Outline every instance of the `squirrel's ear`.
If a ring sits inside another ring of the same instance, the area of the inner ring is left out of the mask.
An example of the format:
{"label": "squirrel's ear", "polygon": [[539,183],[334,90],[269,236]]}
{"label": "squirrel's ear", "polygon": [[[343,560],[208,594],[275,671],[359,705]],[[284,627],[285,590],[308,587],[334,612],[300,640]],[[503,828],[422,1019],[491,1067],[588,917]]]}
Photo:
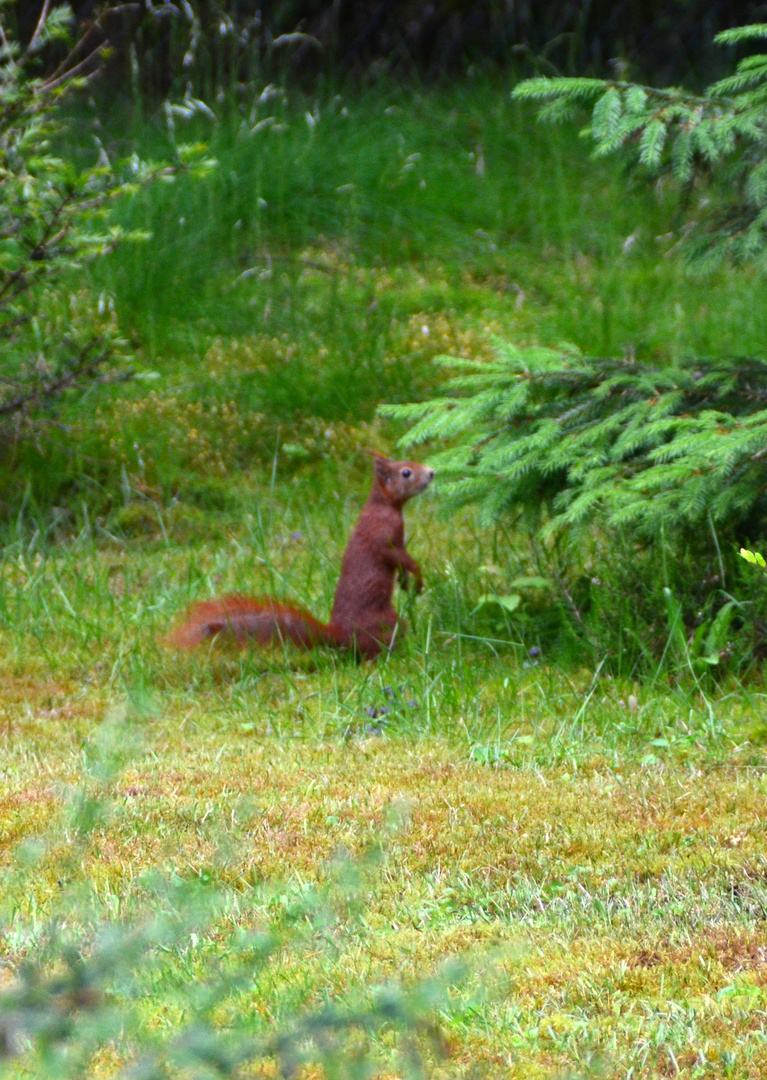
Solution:
{"label": "squirrel's ear", "polygon": [[375,475],[379,480],[384,481],[390,476],[391,470],[391,461],[383,455],[374,451],[373,454],[373,460]]}

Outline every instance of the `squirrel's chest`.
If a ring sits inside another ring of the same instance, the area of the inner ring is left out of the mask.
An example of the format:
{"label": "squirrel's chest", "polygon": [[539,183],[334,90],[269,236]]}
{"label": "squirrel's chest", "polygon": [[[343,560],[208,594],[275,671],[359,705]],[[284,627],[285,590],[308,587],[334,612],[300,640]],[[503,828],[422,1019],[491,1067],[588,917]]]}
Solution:
{"label": "squirrel's chest", "polygon": [[350,538],[346,555],[355,561],[359,560],[388,562],[386,555],[387,551],[404,548],[404,524],[401,515],[377,515],[371,518],[363,518],[359,520]]}

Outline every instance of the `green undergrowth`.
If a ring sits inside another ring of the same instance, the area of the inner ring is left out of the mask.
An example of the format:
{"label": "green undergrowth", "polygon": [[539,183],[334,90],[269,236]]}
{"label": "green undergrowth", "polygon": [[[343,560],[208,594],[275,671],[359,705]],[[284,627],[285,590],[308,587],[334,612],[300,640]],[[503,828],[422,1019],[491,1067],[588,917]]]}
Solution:
{"label": "green undergrowth", "polygon": [[[344,541],[365,492],[360,476],[344,498],[306,471],[240,493],[243,504],[204,514],[205,534],[157,512],[151,532],[109,537],[97,524],[57,543],[21,523],[0,558],[0,915],[0,1017],[11,1016],[17,1056],[0,1063],[5,1076],[115,1077],[135,1059],[169,1061],[170,1075],[205,1076],[214,1055],[226,1076],[235,1052],[247,1054],[252,1075],[275,1076],[277,1046],[316,1064],[306,1076],[357,1075],[361,1060],[376,1062],[377,1074],[437,1077],[654,1077],[660,1075],[758,1077],[764,1071],[764,855],[765,696],[759,674],[713,682],[664,666],[641,683],[596,665],[561,667],[538,637],[516,636],[486,601],[489,580],[518,580],[526,566],[508,559],[508,545],[476,532],[470,515],[443,522],[431,491],[408,507],[409,547],[425,567],[427,590],[414,604],[399,596],[411,630],[392,657],[362,666],[332,651],[202,649],[189,657],[164,648],[161,638],[189,601],[231,589],[273,593],[327,616]],[[540,602],[529,566],[522,607]],[[21,1024],[42,1034],[25,1044]]]}
{"label": "green undergrowth", "polygon": [[[602,665],[561,667],[537,637],[514,636],[486,601],[489,580],[520,580],[525,565],[508,560],[508,544],[476,532],[470,515],[443,522],[431,491],[408,507],[409,547],[424,564],[428,589],[417,601],[398,600],[412,626],[393,656],[362,665],[331,651],[201,649],[189,657],[164,648],[162,638],[189,601],[232,589],[272,593],[327,615],[344,540],[365,494],[361,479],[344,499],[305,472],[247,492],[252,503],[206,513],[204,536],[155,510],[157,524],[133,537],[109,536],[96,525],[58,543],[21,523],[0,558],[0,917],[0,1021],[9,1016],[16,1057],[0,1060],[3,1076],[115,1077],[133,1061],[163,1060],[172,1074],[204,1077],[214,1056],[224,1077],[239,1053],[255,1075],[274,1076],[278,1051],[315,1064],[305,1076],[356,1075],[364,1059],[382,1075],[441,1077],[654,1077],[670,1068],[679,1076],[758,1077],[763,1070],[764,845],[765,699],[761,678],[708,680],[664,666],[643,682],[613,675]],[[529,566],[522,607],[538,602]]]}
{"label": "green undergrowth", "polygon": [[[67,1014],[53,1051],[8,1060],[7,1076],[111,1077],[138,1055],[167,1054],[177,1065],[210,1060],[213,1035],[228,1049],[253,1038],[256,1075],[271,1075],[276,1034],[308,1030],[321,1009],[335,1008],[333,1054],[372,1055],[382,1075],[407,1075],[398,1053],[415,1045],[429,1076],[465,1076],[655,1076],[670,1063],[679,1076],[757,1077],[765,1065],[762,1031],[765,891],[763,885],[764,694],[761,679],[680,680],[669,665],[644,682],[613,676],[601,665],[561,668],[545,648],[511,637],[479,602],[499,567],[469,517],[441,523],[430,493],[409,507],[410,548],[424,564],[428,590],[414,603],[399,597],[411,628],[393,656],[362,666],[333,651],[203,649],[188,657],[165,648],[161,638],[190,600],[231,589],[275,594],[327,615],[343,542],[365,491],[339,499],[306,475],[257,491],[244,521],[222,510],[215,536],[175,538],[172,523],[130,541],[87,534],[56,544],[20,532],[0,560],[0,817],[1,1003],[30,978],[30,1024]],[[365,1014],[366,1026],[345,1030],[339,1016]],[[74,956],[71,992],[60,963]],[[97,960],[102,947],[116,949],[114,965]],[[411,992],[401,1014],[390,995]],[[381,992],[391,1004],[375,1015]]]}
{"label": "green undergrowth", "polygon": [[[352,310],[377,299],[383,321],[417,296],[426,310],[444,311],[456,305],[465,316],[498,308],[522,330],[550,340],[570,340],[591,354],[616,354],[630,348],[643,357],[685,351],[720,352],[735,332],[745,354],[756,348],[764,322],[737,275],[724,273],[707,286],[686,280],[676,259],[667,256],[687,211],[672,191],[652,191],[630,182],[616,165],[590,160],[574,126],[544,129],[509,97],[510,86],[499,81],[430,92],[379,90],[310,100],[277,94],[262,105],[218,106],[218,122],[194,121],[220,166],[203,185],[187,180],[157,188],[125,207],[126,223],[151,229],[149,245],[125,247],[103,266],[104,280],[116,293],[118,308],[157,355],[162,347],[183,352],[199,330],[242,335],[262,329],[292,334],[336,322],[340,340],[355,326]],[[145,156],[171,152],[160,119],[133,127],[135,147]],[[371,270],[409,272],[403,297],[367,277],[367,295],[345,290]],[[366,339],[358,331],[345,347],[349,355]]]}
{"label": "green undergrowth", "polygon": [[[367,491],[358,477],[346,497],[305,473],[289,482],[251,490],[240,505],[186,519],[147,502],[127,504],[125,522],[135,509],[141,530],[116,536],[94,527],[67,541],[21,532],[0,557],[0,654],[9,697],[37,684],[98,687],[98,696],[139,691],[184,702],[225,723],[233,716],[258,736],[344,739],[371,733],[446,737],[485,763],[551,763],[595,753],[652,757],[665,747],[686,748],[692,760],[727,757],[733,746],[754,744],[758,762],[762,731],[759,719],[762,679],[758,666],[746,665],[724,639],[711,643],[717,658],[705,653],[706,639],[687,643],[669,599],[669,617],[641,663],[635,660],[642,621],[631,622],[630,602],[609,597],[589,615],[589,626],[618,621],[605,629],[605,641],[627,639],[625,652],[585,653],[577,617],[567,605],[573,598],[557,579],[557,562],[531,561],[529,548],[511,549],[506,536],[478,532],[468,511],[445,522],[439,515],[439,496],[423,495],[407,509],[409,547],[423,567],[427,588],[420,598],[400,591],[398,605],[409,627],[392,656],[378,665],[358,664],[344,654],[323,648],[307,654],[289,647],[239,652],[214,644],[189,656],[166,649],[163,638],[192,601],[231,592],[273,596],[328,619],[344,545]],[[239,712],[252,706],[257,715],[243,720]]]}
{"label": "green undergrowth", "polygon": [[[79,659],[123,639],[115,658],[118,686],[130,668],[128,655],[161,656],[155,642],[191,602],[230,592],[272,596],[328,618],[347,538],[367,496],[372,471],[368,455],[352,447],[345,462],[326,462],[312,469],[282,471],[278,459],[271,464],[271,476],[258,481],[252,468],[237,475],[236,482],[187,480],[186,495],[167,504],[126,482],[121,504],[107,517],[90,517],[86,503],[63,508],[42,528],[32,508],[25,506],[8,532],[0,563],[0,629],[22,668],[28,661],[31,634],[55,664],[57,654],[76,669]],[[597,529],[571,543],[559,537],[545,542],[520,531],[480,529],[470,508],[444,515],[437,485],[406,508],[408,546],[423,567],[428,589],[421,599],[401,592],[399,607],[412,626],[404,647],[442,651],[455,663],[465,652],[513,667],[546,665],[599,672],[629,685],[670,686],[713,697],[733,679],[737,685],[760,685],[761,614],[767,603],[767,586],[741,558],[740,577],[726,576],[722,561],[702,562],[693,552],[684,558],[662,538],[654,545]],[[163,679],[164,665],[149,664],[145,680]]]}
{"label": "green undergrowth", "polygon": [[[74,408],[63,407],[34,443],[6,448],[0,460],[0,512],[7,521],[23,506],[43,528],[66,512],[106,520],[120,512],[129,488],[163,508],[180,503],[215,510],[247,469],[260,476],[277,461],[282,474],[316,462],[344,461],[355,448],[385,445],[394,433],[371,427],[379,403],[417,400],[438,390],[441,378],[430,362],[440,352],[467,357],[490,356],[493,333],[518,344],[572,342],[587,355],[631,356],[657,363],[691,355],[758,354],[765,336],[762,281],[748,272],[723,270],[703,283],[689,278],[673,253],[688,213],[675,194],[630,183],[614,163],[590,162],[574,126],[547,130],[510,98],[507,84],[481,81],[429,92],[388,89],[306,98],[253,88],[239,105],[212,103],[216,117],[175,118],[175,138],[205,139],[219,166],[201,180],[184,175],[151,186],[116,210],[122,227],[150,238],[125,244],[72,282],[72,289],[109,294],[133,355],[137,382],[96,389]],[[148,117],[121,104],[99,115],[98,141],[112,156],[136,151],[150,161],[174,156],[164,113]],[[96,153],[92,113],[72,116],[67,151],[88,160]]]}
{"label": "green undergrowth", "polygon": [[[94,131],[106,153],[172,158],[174,138],[205,138],[218,166],[201,179],[184,174],[148,187],[116,211],[126,231],[149,234],[89,266],[76,287],[111,293],[118,322],[134,356],[135,380],[91,391],[75,408],[66,402],[31,439],[0,450],[0,530],[9,558],[53,564],[93,545],[131,577],[136,556],[188,567],[186,588],[167,587],[147,570],[146,625],[224,587],[269,591],[327,612],[346,535],[368,485],[370,448],[391,449],[402,430],[375,417],[378,405],[438,395],[449,372],[431,362],[441,353],[476,360],[493,356],[493,334],[521,344],[571,342],[587,354],[643,359],[656,366],[702,354],[757,354],[765,337],[761,280],[746,270],[721,270],[704,282],[687,276],[673,250],[684,232],[687,207],[660,183],[651,191],[629,182],[613,163],[589,161],[573,127],[542,128],[508,96],[509,86],[480,80],[429,92],[390,88],[306,98],[274,88],[250,88],[239,102],[213,102],[215,117],[148,116],[123,104],[70,116],[69,154],[92,156]],[[430,508],[422,534],[432,588],[421,621],[439,641],[479,642],[479,650],[505,649],[521,664],[532,647],[548,662],[587,666],[620,679],[681,682],[708,696],[729,679],[757,681],[764,636],[765,587],[705,535],[706,557],[667,536],[640,538],[595,528],[583,540],[540,542],[521,532],[482,532],[471,519],[441,524]],[[92,608],[97,593],[68,600],[75,619],[81,601]],[[26,620],[9,607],[5,626]]]}

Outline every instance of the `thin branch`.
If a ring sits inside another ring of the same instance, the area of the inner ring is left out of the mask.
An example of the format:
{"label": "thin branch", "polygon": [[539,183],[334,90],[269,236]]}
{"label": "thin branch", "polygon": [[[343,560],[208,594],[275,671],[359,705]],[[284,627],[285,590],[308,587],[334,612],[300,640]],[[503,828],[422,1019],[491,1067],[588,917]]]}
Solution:
{"label": "thin branch", "polygon": [[24,394],[18,396],[0,407],[0,416],[8,416],[20,411],[27,405],[35,401],[40,401],[58,394],[76,384],[80,378],[91,373],[108,360],[113,350],[108,349],[90,362],[86,364],[85,359],[91,347],[101,342],[91,342],[81,351],[77,366],[54,382]]}
{"label": "thin branch", "polygon": [[[22,326],[31,321],[32,315],[27,313],[16,317],[7,321],[0,321],[0,339],[8,339]],[[10,380],[6,378],[0,378],[1,381],[9,382]]]}
{"label": "thin branch", "polygon": [[109,9],[103,13],[89,29],[82,35],[68,54],[55,70],[48,76],[48,80],[54,80],[65,73],[75,58],[86,46],[97,32],[103,30],[102,20],[108,16],[121,14],[126,11],[133,12],[140,10],[141,5],[136,3],[125,3]]}
{"label": "thin branch", "polygon": [[62,85],[78,75],[96,56],[104,52],[111,45],[108,38],[103,43],[96,47],[86,58],[73,68],[65,72],[57,78],[46,81],[41,84],[37,92],[41,93],[50,91]]}
{"label": "thin branch", "polygon": [[[59,205],[55,210],[42,237],[28,257],[27,262],[41,262],[45,249],[53,242],[52,238],[53,232],[61,215],[65,209],[73,200],[74,194],[70,192],[64,197]],[[0,289],[0,301],[1,303],[17,281],[23,280],[27,272],[26,263],[9,275],[4,284]],[[59,239],[69,231],[70,225],[65,225],[63,229],[59,231],[54,239]],[[16,293],[11,293],[12,298]]]}
{"label": "thin branch", "polygon": [[[77,457],[77,461],[82,461],[94,466],[105,466],[106,458],[97,458],[83,453],[81,447],[75,447],[52,437],[48,432],[51,429],[63,432],[65,435],[69,435],[72,428],[58,421],[46,418],[45,420],[35,420],[33,433],[38,444],[43,443],[53,446],[61,450],[71,457]],[[0,433],[6,434],[11,429],[8,421],[4,421],[0,426]],[[18,428],[15,433],[18,435]]]}
{"label": "thin branch", "polygon": [[44,0],[43,4],[36,28],[26,50],[27,54],[31,53],[44,30],[47,20],[50,8],[50,0]]}

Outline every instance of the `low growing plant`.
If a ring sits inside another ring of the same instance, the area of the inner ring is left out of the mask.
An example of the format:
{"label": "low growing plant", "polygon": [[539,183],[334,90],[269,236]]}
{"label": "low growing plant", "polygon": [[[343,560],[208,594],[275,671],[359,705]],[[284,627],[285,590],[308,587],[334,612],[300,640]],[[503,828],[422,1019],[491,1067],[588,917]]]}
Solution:
{"label": "low growing plant", "polygon": [[751,551],[747,549],[741,548],[740,553],[739,551],[740,556],[753,565],[757,565],[762,568],[766,568],[767,564],[760,553]]}

